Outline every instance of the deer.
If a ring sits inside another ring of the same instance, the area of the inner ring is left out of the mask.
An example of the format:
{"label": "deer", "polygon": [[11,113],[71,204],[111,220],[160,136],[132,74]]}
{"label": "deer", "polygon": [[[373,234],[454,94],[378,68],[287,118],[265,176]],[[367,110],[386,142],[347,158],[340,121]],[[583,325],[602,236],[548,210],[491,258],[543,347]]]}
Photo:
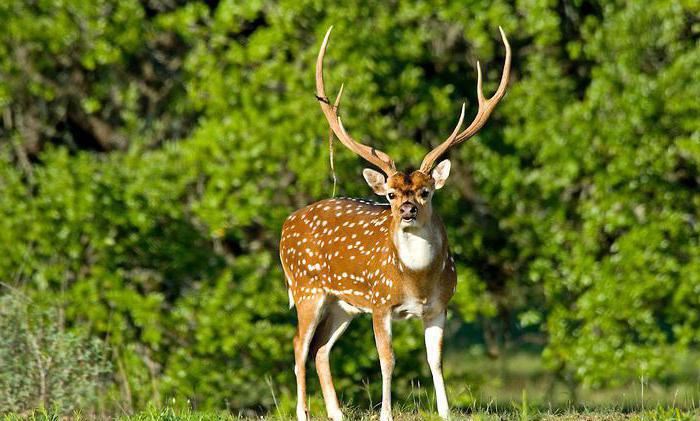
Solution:
{"label": "deer", "polygon": [[323,77],[323,64],[332,26],[326,32],[318,54],[315,68],[316,98],[332,131],[344,146],[383,172],[368,168],[363,170],[364,179],[375,194],[387,198],[387,204],[352,198],[331,198],[314,203],[292,213],[283,223],[279,251],[291,308],[296,306],[297,328],[293,341],[297,397],[296,415],[299,421],[310,419],[306,399],[306,362],[309,355],[314,358],[328,418],[337,421],[343,418],[333,384],[329,359],[331,349],[356,315],[364,313],[371,314],[375,341],[380,363],[382,383],[381,421],[391,421],[391,380],[395,362],[392,347],[392,321],[416,317],[422,319],[426,352],[434,386],[438,413],[441,418],[449,418],[449,409],[442,371],[442,348],[447,306],[456,289],[457,279],[454,259],[450,252],[444,225],[431,203],[434,193],[445,185],[452,165],[448,159],[435,163],[449,149],[471,138],[482,128],[505,93],[510,74],[511,50],[505,32],[499,27],[506,54],[499,86],[492,98],[486,99],[483,94],[481,66],[477,60],[477,89],[478,111],[471,124],[461,131],[467,103],[463,103],[457,124],[449,137],[428,153],[417,171],[399,172],[394,162],[386,153],[357,141],[346,132],[338,112],[343,89],[342,84],[333,106],[326,95]]}

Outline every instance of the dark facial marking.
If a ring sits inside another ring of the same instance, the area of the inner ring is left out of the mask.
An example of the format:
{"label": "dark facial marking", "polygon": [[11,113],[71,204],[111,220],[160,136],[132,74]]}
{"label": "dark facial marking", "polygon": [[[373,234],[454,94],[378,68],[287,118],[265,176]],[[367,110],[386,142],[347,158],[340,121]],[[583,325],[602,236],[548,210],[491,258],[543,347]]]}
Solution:
{"label": "dark facial marking", "polygon": [[415,171],[409,174],[403,173],[398,173],[394,176],[390,178],[388,183],[390,188],[395,189],[397,193],[407,197],[419,195],[423,188],[431,188],[432,183],[432,179],[419,171]]}

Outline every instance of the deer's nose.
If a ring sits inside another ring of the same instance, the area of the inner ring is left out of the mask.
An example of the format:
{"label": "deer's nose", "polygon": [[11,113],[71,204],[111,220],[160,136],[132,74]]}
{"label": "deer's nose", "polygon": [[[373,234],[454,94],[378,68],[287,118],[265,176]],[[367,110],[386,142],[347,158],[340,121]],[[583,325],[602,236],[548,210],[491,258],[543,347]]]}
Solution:
{"label": "deer's nose", "polygon": [[416,217],[417,211],[417,206],[414,204],[410,202],[404,202],[400,207],[400,214],[403,220],[404,219],[412,219]]}

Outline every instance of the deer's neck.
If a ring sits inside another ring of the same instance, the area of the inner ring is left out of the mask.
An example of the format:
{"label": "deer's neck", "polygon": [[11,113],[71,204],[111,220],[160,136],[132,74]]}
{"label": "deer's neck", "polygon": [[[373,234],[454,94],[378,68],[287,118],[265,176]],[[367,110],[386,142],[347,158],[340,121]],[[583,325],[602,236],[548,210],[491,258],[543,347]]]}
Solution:
{"label": "deer's neck", "polygon": [[432,217],[430,222],[419,227],[411,226],[405,227],[401,227],[400,223],[396,222],[392,231],[392,241],[395,248],[401,264],[406,268],[414,272],[422,272],[428,270],[433,267],[435,262],[444,257],[443,255],[445,239],[444,236],[444,231],[438,218]]}

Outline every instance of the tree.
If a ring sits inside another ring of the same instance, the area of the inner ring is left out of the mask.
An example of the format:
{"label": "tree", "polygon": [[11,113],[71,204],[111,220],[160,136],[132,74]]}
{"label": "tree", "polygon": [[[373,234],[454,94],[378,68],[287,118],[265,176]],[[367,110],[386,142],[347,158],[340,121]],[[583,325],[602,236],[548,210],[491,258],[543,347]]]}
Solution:
{"label": "tree", "polygon": [[[397,1],[388,6],[358,1],[327,5],[305,1],[170,4],[166,2],[33,3],[0,5],[0,18],[12,24],[0,37],[0,107],[5,118],[0,126],[0,278],[19,284],[38,302],[60,305],[70,327],[87,328],[110,343],[118,391],[133,407],[172,396],[188,396],[197,406],[245,408],[273,405],[268,382],[285,394],[293,394],[291,338],[293,327],[277,257],[278,234],[283,220],[294,209],[331,194],[326,125],[313,94],[313,66],[320,40],[330,24],[335,26],[326,75],[329,93],[345,83],[342,119],[355,136],[391,154],[402,169],[414,164],[453,128],[461,101],[476,112],[476,59],[485,64],[486,92],[496,87],[503,53],[497,27],[502,25],[514,49],[512,81],[508,93],[478,137],[450,152],[455,172],[435,199],[455,252],[460,277],[451,320],[453,331],[474,321],[483,334],[460,342],[484,341],[492,352],[508,351],[536,334],[548,367],[570,383],[598,387],[644,377],[661,378],[668,372],[673,353],[698,342],[698,227],[700,139],[698,9],[694,2],[543,2]],[[360,321],[339,341],[333,364],[339,388],[352,400],[364,399],[362,379],[379,376],[368,324]],[[409,378],[427,378],[416,324],[398,325],[396,387],[409,388]],[[371,197],[360,176],[362,162],[343,148],[335,147],[340,194]],[[79,112],[83,121],[105,121],[118,143],[74,121]],[[70,82],[76,73],[85,83]]]}

